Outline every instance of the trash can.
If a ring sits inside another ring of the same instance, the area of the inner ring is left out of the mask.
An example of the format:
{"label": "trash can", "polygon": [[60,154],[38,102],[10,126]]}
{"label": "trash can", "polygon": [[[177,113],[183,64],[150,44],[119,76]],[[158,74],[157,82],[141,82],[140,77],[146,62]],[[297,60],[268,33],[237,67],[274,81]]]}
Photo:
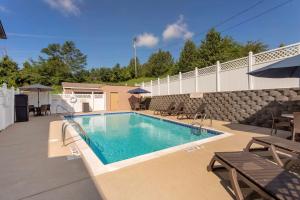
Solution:
{"label": "trash can", "polygon": [[89,103],[85,102],[83,103],[82,104],[82,112],[89,112],[90,111],[89,108]]}
{"label": "trash can", "polygon": [[28,96],[24,94],[18,94],[16,95],[15,96],[15,121],[18,122],[24,122],[29,120],[28,105]]}

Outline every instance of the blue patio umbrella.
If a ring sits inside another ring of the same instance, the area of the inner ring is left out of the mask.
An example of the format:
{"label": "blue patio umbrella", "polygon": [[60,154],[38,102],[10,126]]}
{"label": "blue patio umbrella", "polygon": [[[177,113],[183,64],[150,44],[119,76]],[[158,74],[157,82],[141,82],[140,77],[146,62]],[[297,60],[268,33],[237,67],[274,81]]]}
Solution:
{"label": "blue patio umbrella", "polygon": [[300,78],[300,55],[298,55],[280,61],[266,66],[262,68],[249,72],[248,74],[258,77],[273,78]]}
{"label": "blue patio umbrella", "polygon": [[130,90],[129,89],[128,93],[133,94],[141,94],[150,93],[150,92],[141,88],[138,88]]}

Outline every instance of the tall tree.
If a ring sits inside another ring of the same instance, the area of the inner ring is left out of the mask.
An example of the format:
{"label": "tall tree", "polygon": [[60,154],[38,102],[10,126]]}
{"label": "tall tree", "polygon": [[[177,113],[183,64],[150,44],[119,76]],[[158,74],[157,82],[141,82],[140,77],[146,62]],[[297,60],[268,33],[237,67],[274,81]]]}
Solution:
{"label": "tall tree", "polygon": [[181,72],[185,72],[193,70],[193,69],[199,65],[199,53],[196,46],[194,42],[190,40],[187,40],[182,50],[181,51],[179,59],[176,65],[176,71],[175,73]]}
{"label": "tall tree", "polygon": [[268,49],[268,46],[262,42],[260,41],[248,41],[244,46],[243,44],[242,55],[243,56],[249,55],[248,54],[251,50],[253,53],[257,53],[265,51]]}
{"label": "tall tree", "polygon": [[203,67],[209,66],[214,64],[217,62],[215,61],[221,60],[223,56],[222,45],[222,39],[221,34],[214,29],[211,29],[206,35],[205,39],[204,40],[203,39],[199,48],[199,56],[200,66]]}
{"label": "tall tree", "polygon": [[131,79],[132,78],[136,78],[141,76],[141,67],[138,57],[136,60],[137,76],[135,74],[135,59],[133,58],[131,59],[130,60],[130,61],[127,67],[130,74]]}
{"label": "tall tree", "polygon": [[40,59],[36,62],[33,62],[34,67],[36,67],[41,76],[40,80],[43,84],[50,85],[59,85],[63,81],[84,81],[84,77],[78,77],[86,74],[83,71],[86,64],[86,56],[80,50],[76,48],[74,42],[70,41],[66,41],[63,45],[57,44],[49,44],[48,47],[42,49],[41,52],[44,54],[38,58]]}
{"label": "tall tree", "polygon": [[47,58],[41,57],[41,60],[51,60],[56,59],[54,60],[62,61],[65,65],[69,67],[72,74],[76,74],[85,68],[87,56],[82,53],[77,47],[76,49],[75,43],[71,41],[66,41],[63,45],[57,44],[49,44],[47,48],[43,48],[41,52],[45,54]]}
{"label": "tall tree", "polygon": [[149,58],[147,62],[144,67],[145,67],[145,72],[147,76],[152,77],[158,77],[163,75],[171,71],[174,66],[174,61],[172,56],[170,52],[168,51],[164,51],[160,50],[157,52],[152,54]]}
{"label": "tall tree", "polygon": [[8,84],[9,87],[12,86],[16,87],[19,86],[20,82],[19,71],[17,63],[15,62],[7,56],[4,56],[0,61],[0,85],[4,83]]}

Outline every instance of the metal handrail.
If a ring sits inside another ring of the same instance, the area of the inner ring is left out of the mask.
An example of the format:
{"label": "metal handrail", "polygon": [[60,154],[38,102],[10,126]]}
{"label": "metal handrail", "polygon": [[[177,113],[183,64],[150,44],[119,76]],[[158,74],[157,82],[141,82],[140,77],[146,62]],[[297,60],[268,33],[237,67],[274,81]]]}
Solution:
{"label": "metal handrail", "polygon": [[70,116],[74,116],[75,112],[69,111],[68,109],[61,105],[57,105],[56,108],[56,115],[58,112],[57,113],[58,109],[59,108],[60,108],[67,112],[67,114],[72,115]]}
{"label": "metal handrail", "polygon": [[[79,128],[79,130],[84,137],[86,138],[86,141],[89,145],[91,140],[86,133],[82,128],[79,123],[75,121],[72,119],[68,119],[69,125],[74,125]],[[64,130],[64,129],[63,127],[62,136],[63,144],[65,147],[66,134]],[[64,124],[63,125],[64,127]]]}

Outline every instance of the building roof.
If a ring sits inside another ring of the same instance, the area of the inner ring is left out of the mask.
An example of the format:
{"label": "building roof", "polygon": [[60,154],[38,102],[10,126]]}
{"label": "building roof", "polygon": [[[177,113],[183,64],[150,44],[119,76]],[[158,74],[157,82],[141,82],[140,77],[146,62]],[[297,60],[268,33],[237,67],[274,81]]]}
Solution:
{"label": "building roof", "polygon": [[84,83],[76,83],[66,82],[62,82],[62,87],[65,88],[80,89],[88,89],[101,90],[99,89],[103,86],[102,84],[98,84]]}
{"label": "building roof", "polygon": [[7,37],[3,26],[1,20],[0,21],[0,39],[7,39]]}

